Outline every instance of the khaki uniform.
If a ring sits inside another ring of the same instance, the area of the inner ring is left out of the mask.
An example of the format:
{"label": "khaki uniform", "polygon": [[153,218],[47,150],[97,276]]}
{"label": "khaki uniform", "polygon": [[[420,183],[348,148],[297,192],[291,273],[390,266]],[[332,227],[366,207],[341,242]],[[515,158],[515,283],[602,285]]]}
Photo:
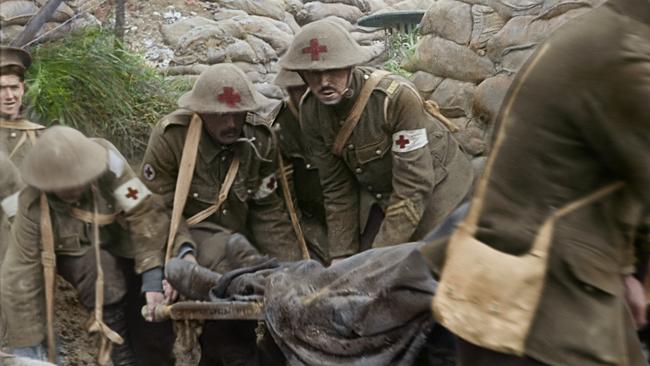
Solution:
{"label": "khaki uniform", "polygon": [[[126,282],[118,283],[110,279],[123,277],[113,271],[118,267],[114,257],[134,258],[136,274],[163,266],[165,241],[169,219],[160,198],[150,194],[118,152],[105,140],[96,141],[109,150],[108,168],[95,183],[98,189],[97,202],[99,213],[116,219],[111,223],[100,225],[100,239],[103,250],[102,263],[106,265],[105,306],[119,302],[126,293]],[[41,260],[41,236],[40,229],[41,213],[39,201],[40,191],[30,185],[20,193],[18,212],[13,226],[11,242],[1,273],[2,306],[3,318],[7,321],[6,339],[9,347],[29,347],[41,343],[45,336],[45,309],[43,275]],[[93,208],[93,196],[89,189],[76,207],[58,200],[55,196],[48,195],[54,238],[54,244],[60,271],[72,265],[76,258],[82,258],[92,254],[93,225],[91,224]],[[71,270],[65,273],[64,278],[73,280],[86,307],[94,303],[94,283]]]}
{"label": "khaki uniform", "polygon": [[[191,229],[212,231],[219,227],[246,235],[260,251],[283,260],[300,260],[300,251],[284,205],[276,189],[277,184],[275,175],[276,167],[273,161],[275,154],[271,131],[265,120],[249,112],[243,127],[243,140],[231,145],[222,145],[214,141],[204,129],[199,143],[197,160],[183,217],[188,218],[211,206],[216,200],[234,154],[238,154],[241,163],[236,177],[225,202],[218,211]],[[162,195],[167,206],[171,209],[184,143],[192,113],[181,109],[163,118],[153,129],[140,173],[143,180],[153,192]],[[198,246],[198,263],[213,268],[213,252],[220,252],[219,244],[202,245],[203,240],[195,240],[181,232],[176,242]]]}
{"label": "khaki uniform", "polygon": [[[630,229],[641,221],[641,205],[650,205],[650,29],[650,3],[646,0],[611,0],[604,5],[560,28],[540,49],[546,48],[533,65],[523,67],[513,85],[521,83],[518,94],[511,89],[503,104],[512,106],[507,122],[498,118],[498,124],[508,123],[501,132],[505,139],[494,160],[476,238],[500,251],[515,254],[528,252],[542,223],[559,208],[617,180],[626,182],[625,189],[562,217],[556,224],[549,255],[546,280],[525,347],[525,355],[549,365],[645,365],[624,296],[623,276],[630,273]],[[439,270],[444,255],[431,250],[429,257]],[[485,357],[479,353],[471,365],[501,365],[506,363],[477,362]]]}
{"label": "khaki uniform", "polygon": [[296,203],[296,207],[299,211],[300,223],[310,250],[316,253],[319,258],[325,261],[329,259],[325,213],[322,190],[316,165],[308,154],[304,135],[301,128],[297,109],[289,100],[285,100],[280,107],[274,122],[274,128],[277,132],[278,144],[285,163],[286,174],[291,186],[292,197]]}
{"label": "khaki uniform", "polygon": [[[6,156],[2,159],[9,159],[8,163],[4,161],[0,171],[3,176],[0,180],[0,201],[2,208],[0,211],[0,265],[1,265],[8,243],[10,223],[17,209],[18,195],[19,191],[23,186],[17,173],[13,174],[9,172],[16,169],[16,168],[33,145],[32,138],[36,137],[44,127],[26,120],[11,120],[0,117],[0,152]],[[14,164],[13,169],[9,168],[9,164]]]}
{"label": "khaki uniform", "polygon": [[372,69],[363,67],[354,67],[352,73],[351,87],[353,96],[334,106],[323,105],[310,93],[303,98],[300,111],[307,146],[312,149],[313,158],[319,170],[326,208],[330,254],[334,258],[360,252],[359,233],[370,230],[366,224],[375,204],[385,216],[372,243],[373,247],[398,244],[421,238],[454,209],[467,194],[472,181],[472,170],[470,162],[445,126],[425,111],[422,100],[409,82],[397,76],[390,75],[383,79],[372,93],[364,111],[340,158],[330,152],[335,138]]}

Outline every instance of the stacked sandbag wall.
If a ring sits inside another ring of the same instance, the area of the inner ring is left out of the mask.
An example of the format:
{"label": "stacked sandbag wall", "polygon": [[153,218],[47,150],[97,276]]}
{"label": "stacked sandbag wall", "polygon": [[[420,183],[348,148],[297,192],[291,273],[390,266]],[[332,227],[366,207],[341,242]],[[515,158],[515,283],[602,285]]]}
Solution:
{"label": "stacked sandbag wall", "polygon": [[415,57],[406,66],[413,74],[412,79],[425,97],[436,102],[440,106],[441,112],[461,128],[458,136],[468,152],[474,156],[486,154],[488,133],[514,75],[534,50],[539,43],[548,37],[550,33],[568,20],[585,13],[605,0],[530,0],[522,1],[492,0],[436,0],[427,11],[420,25],[421,38],[418,43]]}

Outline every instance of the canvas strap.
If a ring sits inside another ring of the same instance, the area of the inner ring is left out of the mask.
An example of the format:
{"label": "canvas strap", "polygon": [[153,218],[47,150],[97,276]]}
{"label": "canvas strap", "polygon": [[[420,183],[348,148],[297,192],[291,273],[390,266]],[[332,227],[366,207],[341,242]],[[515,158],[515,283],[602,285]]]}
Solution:
{"label": "canvas strap", "polygon": [[189,192],[197,157],[203,122],[198,114],[194,114],[189,125],[183,148],[175,190],[169,232],[166,249],[165,263],[171,259],[173,249],[173,245],[180,223]]}
{"label": "canvas strap", "polygon": [[424,107],[427,112],[434,117],[440,121],[446,126],[448,130],[454,133],[459,131],[459,128],[452,122],[440,112],[439,107],[435,102],[431,100],[424,101]]}
{"label": "canvas strap", "polygon": [[279,174],[282,185],[283,194],[290,217],[292,225],[297,237],[302,257],[305,261],[311,258],[310,257],[304,235],[298,217],[289,187],[289,182],[283,160],[279,148],[278,149],[278,154]]}
{"label": "canvas strap", "polygon": [[361,117],[369,99],[373,91],[378,85],[383,78],[390,74],[389,72],[382,70],[375,70],[370,76],[363,86],[361,91],[350,112],[344,121],[342,126],[335,139],[332,149],[332,153],[337,156],[341,156],[344,147],[358,123]]}
{"label": "canvas strap", "polygon": [[70,215],[75,218],[86,223],[91,224],[103,225],[108,225],[114,222],[116,218],[117,214],[102,214],[91,212],[74,207],[70,209]]}
{"label": "canvas strap", "polygon": [[51,363],[56,363],[56,352],[53,320],[54,322],[54,297],[56,266],[56,258],[54,248],[54,240],[52,224],[49,205],[45,193],[41,192],[40,199],[41,220],[40,225],[42,247],[41,256],[41,260],[43,268],[45,287],[46,315],[47,331],[48,359]]}
{"label": "canvas strap", "polygon": [[32,144],[32,146],[35,145],[36,141],[36,135],[35,130],[24,130],[21,136],[16,145],[9,155],[10,160],[14,155],[15,155],[20,148],[26,141],[28,138]]}
{"label": "canvas strap", "polygon": [[219,191],[219,194],[215,203],[191,217],[186,221],[190,226],[198,224],[216,212],[226,200],[236,177],[240,164],[240,160],[238,156],[235,156],[230,165],[223,183]]}
{"label": "canvas strap", "polygon": [[0,119],[0,128],[8,128],[20,130],[33,130],[31,131],[43,129],[46,127],[23,119],[19,120],[12,120]]}

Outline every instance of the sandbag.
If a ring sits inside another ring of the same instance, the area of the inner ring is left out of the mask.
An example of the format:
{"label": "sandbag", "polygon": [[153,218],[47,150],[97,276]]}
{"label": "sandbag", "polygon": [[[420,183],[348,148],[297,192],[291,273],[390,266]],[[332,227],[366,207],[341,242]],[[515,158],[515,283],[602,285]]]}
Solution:
{"label": "sandbag", "polygon": [[448,78],[443,80],[438,86],[429,98],[437,103],[442,114],[449,118],[461,117],[471,115],[471,109],[473,97],[476,86],[472,83],[460,81]]}
{"label": "sandbag", "polygon": [[415,57],[404,66],[409,71],[425,71],[437,76],[470,82],[479,82],[495,73],[495,67],[490,59],[480,56],[468,48],[461,46],[454,42],[450,41],[431,35],[426,35],[419,40]]}
{"label": "sandbag", "polygon": [[0,24],[3,27],[13,25],[19,25],[24,26],[29,20],[33,16],[38,12],[38,7],[31,1],[5,1],[0,8]]}
{"label": "sandbag", "polygon": [[505,96],[509,88],[512,81],[512,76],[505,74],[500,74],[485,80],[477,86],[473,94],[472,113],[475,118],[487,125],[491,125],[499,112]]}
{"label": "sandbag", "polygon": [[0,27],[0,43],[5,44],[9,44],[21,34],[25,27],[21,25],[8,25]]}
{"label": "sandbag", "polygon": [[471,9],[471,15],[473,23],[470,44],[469,43],[470,49],[475,51],[484,49],[487,47],[487,43],[498,31],[502,29],[505,24],[505,22],[501,16],[493,9],[489,7],[480,5],[474,5]]}
{"label": "sandbag", "polygon": [[515,1],[509,0],[464,0],[465,2],[476,5],[483,5],[494,9],[506,20],[513,17],[529,15],[536,15],[540,13],[542,9],[545,0],[519,0]]}
{"label": "sandbag", "polygon": [[[60,4],[48,21],[51,22],[64,22],[71,18],[74,14],[74,10],[64,2],[61,2]],[[36,1],[40,7],[44,6],[47,2],[47,0],[36,0]]]}
{"label": "sandbag", "polygon": [[278,55],[274,49],[267,43],[261,39],[253,35],[246,35],[245,40],[252,48],[258,60],[263,63],[267,63],[273,60],[278,60]]}
{"label": "sandbag", "polygon": [[271,83],[266,82],[264,83],[259,83],[254,85],[258,92],[269,98],[274,99],[283,99],[284,95],[282,89],[276,85]]}
{"label": "sandbag", "polygon": [[201,17],[191,17],[172,24],[166,24],[161,27],[161,32],[164,40],[167,45],[174,49],[185,48],[195,43],[199,43],[204,39],[212,37],[223,39],[229,36],[240,38],[243,32],[238,23],[230,19],[226,19],[221,21],[216,21]]}
{"label": "sandbag", "polygon": [[477,156],[483,154],[487,149],[487,145],[485,137],[485,132],[482,125],[471,118],[463,117],[449,119],[459,127],[459,131],[454,134],[454,136],[461,145],[466,153],[472,156]]}
{"label": "sandbag", "polygon": [[393,4],[389,7],[394,10],[426,10],[430,8],[435,2],[435,0],[404,0]]}
{"label": "sandbag", "polygon": [[418,71],[413,73],[409,78],[413,83],[420,94],[424,99],[428,99],[444,79],[422,71]]}
{"label": "sandbag", "polygon": [[254,15],[272,18],[278,20],[283,20],[285,11],[284,6],[284,2],[281,0],[220,0],[219,5],[224,8],[231,9],[241,10],[250,15]]}
{"label": "sandbag", "polygon": [[226,56],[227,62],[241,62],[256,63],[260,62],[255,52],[249,43],[243,40],[235,39],[232,43],[228,44],[224,49]]}
{"label": "sandbag", "polygon": [[371,7],[370,3],[366,0],[305,0],[304,3],[306,4],[311,2],[318,1],[322,3],[337,4],[342,4],[356,7],[364,13],[367,13],[371,11]]}
{"label": "sandbag", "polygon": [[247,34],[252,34],[261,39],[273,47],[278,54],[282,54],[289,46],[293,40],[293,36],[289,33],[291,31],[286,24],[281,28],[276,25],[271,19],[257,16],[251,16],[247,17],[236,17],[232,19],[236,21]]}
{"label": "sandbag", "polygon": [[351,23],[355,23],[363,14],[359,8],[349,5],[334,3],[324,3],[317,1],[306,3],[301,11],[296,16],[296,20],[301,26],[330,16],[336,16],[346,20]]}
{"label": "sandbag", "polygon": [[438,0],[426,12],[421,22],[420,27],[421,34],[433,34],[448,40],[450,40],[462,45],[468,45],[472,31],[472,18],[470,5],[464,3],[456,0]]}

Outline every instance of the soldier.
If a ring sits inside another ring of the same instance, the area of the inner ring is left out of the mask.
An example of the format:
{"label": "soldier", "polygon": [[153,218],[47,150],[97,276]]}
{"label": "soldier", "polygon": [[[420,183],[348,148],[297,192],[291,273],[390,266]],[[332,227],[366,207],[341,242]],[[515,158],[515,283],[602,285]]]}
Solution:
{"label": "soldier", "polygon": [[[276,189],[276,152],[269,123],[254,112],[270,102],[256,91],[244,73],[232,64],[218,64],[210,67],[200,75],[192,90],[181,97],[178,102],[180,109],[163,118],[155,127],[150,138],[141,169],[141,176],[151,190],[162,195],[168,207],[172,209],[172,229],[176,218],[182,213],[190,227],[189,233],[182,229],[177,238],[172,234],[170,238],[175,239],[174,254],[223,274],[241,265],[240,259],[250,255],[246,251],[233,253],[243,246],[230,244],[243,241],[242,233],[260,252],[284,260],[300,260],[300,249],[284,205]],[[235,322],[223,322],[219,325],[207,324],[200,341],[211,345],[203,347],[202,363],[243,364],[256,355],[253,351],[255,344],[254,324]]]}
{"label": "soldier", "polygon": [[[23,104],[23,98],[25,91],[24,78],[25,72],[32,62],[30,54],[22,49],[10,47],[0,46],[0,151],[4,152],[14,164],[18,165],[32,146],[34,142],[38,131],[45,127],[22,118]],[[0,212],[0,222],[5,222],[0,229],[0,266],[8,243],[4,238],[8,237],[8,224],[16,210],[18,192],[23,185],[18,183],[11,192],[6,189],[9,187],[0,187],[1,194],[0,199],[3,208]]]}
{"label": "soldier", "polygon": [[357,66],[369,60],[369,53],[357,44],[343,27],[330,21],[324,20],[306,25],[296,36],[288,52],[281,60],[282,67],[299,73],[311,90],[303,98],[300,111],[307,146],[313,150],[313,158],[319,171],[326,210],[331,258],[350,256],[370,246],[377,247],[402,243],[421,238],[455,208],[467,194],[472,181],[471,164],[445,125],[428,113],[422,100],[410,83],[403,78],[366,67]]}
{"label": "soldier", "polygon": [[[564,25],[542,44],[519,72],[508,93],[497,121],[495,144],[466,221],[452,238],[472,237],[466,240],[453,239],[447,252],[444,241],[430,244],[424,251],[436,273],[442,271],[442,282],[434,305],[440,318],[463,338],[459,344],[461,365],[585,365],[647,365],[634,330],[634,319],[639,327],[645,324],[646,301],[641,283],[632,275],[634,260],[629,232],[642,222],[642,207],[650,204],[650,17],[650,2],[646,0],[609,0],[604,5]],[[495,258],[543,258],[520,268],[511,267],[517,276],[491,276],[495,283],[488,283],[480,272],[471,277],[468,268],[485,268],[487,272],[505,264]],[[502,294],[516,294],[520,321],[512,323],[512,307],[500,306],[511,302],[485,298],[494,295],[496,287],[507,288]],[[481,250],[485,255],[451,269],[456,259],[467,258],[467,250],[456,253],[452,249],[456,244],[491,249]],[[464,292],[470,287],[459,283],[463,278],[481,283],[476,295]],[[539,288],[536,297],[510,291],[516,283],[522,288]],[[481,321],[462,326],[462,321],[475,319],[471,314],[490,314],[490,319],[480,315]],[[446,285],[446,277],[459,279]]]}
{"label": "soldier", "polygon": [[285,174],[290,182],[292,195],[295,200],[300,219],[300,224],[305,236],[310,251],[316,258],[325,263],[329,262],[325,213],[322,191],[316,167],[308,153],[304,135],[300,124],[298,108],[301,99],[307,90],[307,86],[297,73],[285,70],[281,70],[273,82],[284,89],[289,96],[281,104],[274,120],[274,129],[278,138],[278,147],[284,160]]}
{"label": "soldier", "polygon": [[[162,270],[165,238],[169,221],[160,198],[152,195],[115,148],[106,140],[90,140],[76,130],[66,127],[53,127],[45,132],[22,163],[21,172],[27,186],[19,196],[18,211],[13,225],[11,241],[1,273],[2,313],[7,323],[6,336],[7,344],[15,354],[41,359],[45,353],[42,345],[46,331],[45,313],[51,314],[54,270],[78,291],[80,302],[89,310],[102,304],[101,299],[95,300],[98,271],[95,258],[99,256],[105,284],[103,291],[103,321],[109,329],[104,328],[101,322],[95,321],[101,333],[113,341],[121,337],[125,343],[114,346],[111,356],[114,365],[134,365],[135,361],[126,322],[125,299],[132,272],[142,275],[142,290],[150,307],[160,304],[164,298],[162,292]],[[48,318],[48,345],[53,345],[53,339]]]}

